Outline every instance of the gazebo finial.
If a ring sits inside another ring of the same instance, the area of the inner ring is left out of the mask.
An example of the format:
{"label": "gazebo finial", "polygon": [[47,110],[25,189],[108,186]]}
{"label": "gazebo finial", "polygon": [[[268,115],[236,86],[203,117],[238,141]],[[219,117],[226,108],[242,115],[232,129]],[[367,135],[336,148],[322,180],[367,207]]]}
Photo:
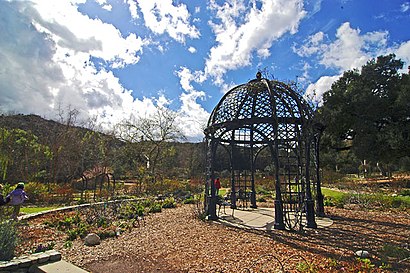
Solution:
{"label": "gazebo finial", "polygon": [[256,78],[257,80],[261,80],[262,76],[262,74],[259,70],[256,74]]}

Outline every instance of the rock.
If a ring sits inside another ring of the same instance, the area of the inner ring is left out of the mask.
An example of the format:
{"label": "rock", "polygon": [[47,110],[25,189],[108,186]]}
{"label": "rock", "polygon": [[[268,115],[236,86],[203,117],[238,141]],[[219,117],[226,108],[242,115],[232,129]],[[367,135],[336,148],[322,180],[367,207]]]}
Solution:
{"label": "rock", "polygon": [[92,246],[99,245],[101,241],[100,237],[96,234],[95,233],[91,233],[87,235],[84,240],[84,244],[88,246]]}
{"label": "rock", "polygon": [[370,255],[368,251],[363,250],[359,250],[355,252],[356,253],[354,254],[360,258],[370,258]]}

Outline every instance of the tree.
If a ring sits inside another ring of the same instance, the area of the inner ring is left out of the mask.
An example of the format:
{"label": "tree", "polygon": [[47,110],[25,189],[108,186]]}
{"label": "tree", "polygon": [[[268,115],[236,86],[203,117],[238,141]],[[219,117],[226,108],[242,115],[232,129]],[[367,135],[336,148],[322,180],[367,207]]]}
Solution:
{"label": "tree", "polygon": [[163,106],[161,107],[157,107],[157,111],[153,115],[144,117],[132,118],[122,124],[121,137],[123,139],[130,142],[138,143],[140,145],[134,146],[137,149],[141,149],[143,155],[148,161],[146,165],[151,177],[152,187],[156,184],[157,180],[162,181],[164,168],[166,165],[166,159],[175,155],[175,148],[172,143],[186,138],[184,136],[176,123],[177,114],[171,110]]}
{"label": "tree", "polygon": [[403,157],[410,154],[409,135],[410,128],[409,81],[409,75],[398,73],[403,66],[403,61],[395,59],[395,55],[391,54],[370,60],[359,70],[346,71],[341,78],[332,85],[331,89],[323,94],[323,105],[318,110],[319,118],[326,126],[324,139],[337,151],[350,150],[361,160],[368,160],[390,166]]}
{"label": "tree", "polygon": [[31,132],[19,129],[12,129],[0,128],[0,152],[1,156],[0,158],[1,168],[0,172],[2,175],[1,180],[17,181],[20,180],[26,181],[33,180],[41,180],[41,179],[45,172],[45,162],[52,156],[49,147],[40,143],[38,137]]}

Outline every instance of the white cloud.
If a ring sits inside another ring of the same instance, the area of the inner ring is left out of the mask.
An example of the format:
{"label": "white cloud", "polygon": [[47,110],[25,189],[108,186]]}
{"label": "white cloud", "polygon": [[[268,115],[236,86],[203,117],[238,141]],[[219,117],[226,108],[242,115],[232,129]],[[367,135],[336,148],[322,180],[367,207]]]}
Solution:
{"label": "white cloud", "polygon": [[210,114],[196,101],[199,99],[204,99],[206,94],[202,91],[192,91],[188,93],[181,93],[180,100],[182,103],[181,107],[179,111],[178,123],[183,125],[182,129],[185,136],[187,136],[189,140],[201,141],[204,135],[203,132],[207,124],[208,119]]}
{"label": "white cloud", "polygon": [[410,2],[405,2],[407,3],[403,3],[401,6],[401,12],[404,12],[402,13],[407,12],[410,8]]}
{"label": "white cloud", "polygon": [[135,0],[126,0],[126,2],[128,5],[131,17],[134,19],[138,19],[139,18],[138,13],[137,4]]}
{"label": "white cloud", "polygon": [[341,25],[337,30],[336,36],[336,40],[328,44],[323,42],[324,34],[319,32],[309,37],[305,44],[299,48],[293,47],[294,52],[303,57],[311,56],[315,54],[319,55],[321,64],[328,68],[335,68],[339,70],[339,72],[346,70],[360,67],[365,64],[367,60],[383,52],[387,46],[388,32],[386,31],[378,31],[361,34],[359,29],[355,29],[351,28],[350,23],[346,22]]}
{"label": "white cloud", "polygon": [[387,43],[388,34],[386,31],[382,32],[371,32],[360,35],[360,30],[351,28],[349,23],[344,23],[338,28],[336,35],[336,41],[327,46],[324,50],[321,63],[327,67],[331,67],[338,68],[342,71],[360,67],[365,64],[367,60],[376,55],[377,55],[386,47]]}
{"label": "white cloud", "polygon": [[191,46],[191,47],[188,48],[188,51],[191,53],[196,53],[197,49],[196,51],[196,48],[195,48]]}
{"label": "white cloud", "polygon": [[156,102],[149,97],[139,101],[133,98],[130,91],[125,89],[111,71],[96,68],[90,58],[98,58],[114,67],[120,67],[138,62],[142,49],[146,42],[132,33],[124,38],[113,25],[107,24],[99,20],[91,19],[77,11],[75,2],[61,1],[38,1],[34,3],[18,1],[8,2],[0,1],[0,15],[4,23],[0,25],[1,38],[0,44],[0,109],[5,112],[12,111],[20,113],[35,113],[50,118],[54,118],[58,108],[69,106],[78,110],[82,119],[97,116],[104,126],[108,128],[133,113],[137,115],[143,115],[149,112],[153,112],[160,99]]}
{"label": "white cloud", "polygon": [[215,0],[211,0],[210,4],[210,8],[216,15],[217,21],[210,24],[215,35],[217,44],[211,48],[209,56],[206,62],[205,72],[209,75],[215,78],[215,83],[220,85],[223,84],[222,76],[228,71],[236,69],[250,65],[253,53],[261,58],[265,58],[269,56],[269,49],[273,42],[288,32],[293,34],[297,31],[300,21],[307,14],[303,9],[303,2],[299,0],[261,0],[262,4],[261,9],[258,9],[255,1],[251,7],[245,6],[244,0],[229,0],[218,6]]}
{"label": "white cloud", "polygon": [[330,90],[332,84],[336,81],[341,77],[341,75],[338,75],[334,76],[323,76],[317,81],[316,82],[309,85],[306,90],[305,96],[306,96],[316,101],[320,104],[322,103],[322,96],[326,91]]}
{"label": "white cloud", "polygon": [[320,43],[323,41],[324,37],[324,33],[322,32],[317,32],[316,34],[309,36],[304,45],[303,45],[299,48],[295,48],[297,47],[293,46],[293,51],[297,54],[302,57],[307,57],[317,53],[324,50],[323,46],[325,46]]}
{"label": "white cloud", "polygon": [[298,48],[295,47],[294,50],[298,55],[311,57],[315,55],[319,58],[319,62],[326,67],[337,69],[339,75],[329,76],[324,76],[314,83],[310,84],[307,89],[306,94],[312,96],[315,90],[314,96],[317,100],[321,101],[322,94],[326,91],[330,89],[332,83],[340,77],[343,71],[359,68],[364,65],[367,61],[380,55],[395,53],[397,57],[401,59],[408,64],[410,63],[410,41],[404,42],[402,44],[388,47],[388,31],[377,31],[361,34],[359,29],[353,29],[347,21],[337,29],[336,40],[328,44],[323,41],[323,34],[320,32],[310,37],[305,44]]}
{"label": "white cloud", "polygon": [[205,128],[208,118],[210,114],[196,101],[199,99],[204,100],[206,96],[204,91],[196,91],[191,82],[195,82],[200,83],[206,79],[202,71],[195,71],[193,74],[187,67],[181,67],[179,71],[176,72],[176,74],[180,79],[180,83],[181,87],[186,91],[180,95],[180,100],[182,104],[179,113],[179,123],[184,125],[182,128],[184,134],[191,140],[200,141],[203,137],[203,131]]}
{"label": "white cloud", "polygon": [[396,57],[401,59],[401,60],[405,62],[405,64],[402,73],[405,72],[407,72],[407,66],[410,66],[410,40],[406,42],[404,42],[398,46],[391,49],[392,52],[396,54]]}
{"label": "white cloud", "polygon": [[176,74],[180,79],[180,84],[181,86],[184,90],[189,92],[194,91],[194,87],[192,86],[191,82],[194,82],[201,83],[206,79],[204,73],[200,71],[196,71],[193,73],[186,67],[181,67],[179,71],[176,72]]}
{"label": "white cloud", "polygon": [[142,52],[142,48],[147,42],[133,34],[128,35],[128,37],[122,37],[121,33],[113,25],[105,23],[98,19],[91,19],[87,16],[79,13],[75,5],[68,2],[55,1],[51,3],[47,1],[37,1],[34,6],[40,16],[34,19],[34,23],[39,32],[45,32],[50,35],[55,42],[62,48],[66,48],[78,52],[86,52],[94,57],[101,58],[110,63],[115,67],[121,67],[125,65],[138,63],[139,58],[138,53]]}
{"label": "white cloud", "polygon": [[143,15],[147,27],[157,34],[161,34],[168,33],[170,37],[181,43],[185,43],[186,37],[193,38],[199,38],[200,34],[198,29],[189,23],[190,15],[186,6],[187,5],[181,4],[174,6],[171,0],[152,0],[148,1],[144,0],[136,0]]}

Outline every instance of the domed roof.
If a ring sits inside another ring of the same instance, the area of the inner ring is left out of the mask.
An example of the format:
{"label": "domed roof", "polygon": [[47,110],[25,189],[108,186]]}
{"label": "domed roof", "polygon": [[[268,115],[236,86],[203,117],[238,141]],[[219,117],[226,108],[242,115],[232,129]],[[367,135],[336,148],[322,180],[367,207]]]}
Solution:
{"label": "domed roof", "polygon": [[[280,131],[286,131],[286,133],[300,131],[302,126],[310,116],[310,108],[303,98],[297,93],[287,84],[274,80],[268,80],[261,77],[233,88],[225,94],[211,114],[204,134],[208,137],[212,137],[227,141],[234,139],[244,141],[263,142],[272,141],[276,135],[280,138]],[[286,136],[287,140],[293,136]]]}

